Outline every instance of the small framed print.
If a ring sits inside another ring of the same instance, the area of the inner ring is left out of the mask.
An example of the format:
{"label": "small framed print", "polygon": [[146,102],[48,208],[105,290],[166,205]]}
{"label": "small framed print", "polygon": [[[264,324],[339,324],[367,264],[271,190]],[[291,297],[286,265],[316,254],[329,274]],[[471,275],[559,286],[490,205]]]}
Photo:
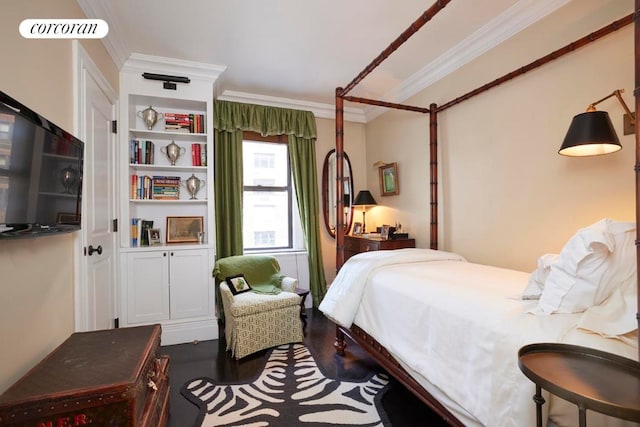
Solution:
{"label": "small framed print", "polygon": [[175,217],[167,217],[166,222],[166,243],[198,243],[199,241],[198,235],[203,232],[203,216],[177,216]]}
{"label": "small framed print", "polygon": [[398,176],[397,167],[397,163],[392,163],[383,165],[378,168],[379,172],[380,191],[382,196],[395,195],[399,194]]}
{"label": "small framed print", "polygon": [[354,222],[353,231],[353,235],[362,235],[362,223],[358,222]]}
{"label": "small framed print", "polygon": [[382,225],[381,229],[380,234],[381,239],[386,240],[389,238],[390,226],[388,225]]}
{"label": "small framed print", "polygon": [[147,229],[148,235],[149,246],[152,246],[161,245],[160,229],[155,228]]}

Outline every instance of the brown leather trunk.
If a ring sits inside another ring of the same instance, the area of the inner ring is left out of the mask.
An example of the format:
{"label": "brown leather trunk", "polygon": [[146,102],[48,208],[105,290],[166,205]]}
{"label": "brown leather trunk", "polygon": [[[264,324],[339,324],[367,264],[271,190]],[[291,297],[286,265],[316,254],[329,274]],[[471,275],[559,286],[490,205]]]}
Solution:
{"label": "brown leather trunk", "polygon": [[0,426],[64,427],[88,425],[99,426],[135,426],[154,427],[166,425],[169,409],[168,357],[159,355],[161,325],[150,325],[73,334],[36,366],[0,396]]}

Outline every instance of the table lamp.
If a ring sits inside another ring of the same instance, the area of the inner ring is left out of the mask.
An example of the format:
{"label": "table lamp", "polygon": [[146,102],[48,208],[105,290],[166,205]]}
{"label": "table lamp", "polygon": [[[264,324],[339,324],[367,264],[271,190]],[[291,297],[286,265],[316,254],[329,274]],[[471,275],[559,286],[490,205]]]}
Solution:
{"label": "table lamp", "polygon": [[378,204],[376,202],[369,190],[363,190],[359,191],[353,203],[353,206],[361,206],[363,215],[363,222],[362,233],[366,232],[366,224],[365,220],[366,208],[370,206],[374,206]]}

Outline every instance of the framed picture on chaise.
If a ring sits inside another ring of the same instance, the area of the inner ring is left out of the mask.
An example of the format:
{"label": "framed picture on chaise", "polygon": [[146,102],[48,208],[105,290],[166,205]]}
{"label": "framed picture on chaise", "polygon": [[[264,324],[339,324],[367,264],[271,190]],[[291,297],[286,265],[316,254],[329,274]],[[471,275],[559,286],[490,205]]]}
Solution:
{"label": "framed picture on chaise", "polygon": [[396,195],[399,194],[397,163],[396,162],[383,165],[378,168],[379,172],[380,191],[382,196]]}
{"label": "framed picture on chaise", "polygon": [[198,234],[203,232],[203,216],[173,216],[166,219],[166,243],[199,243]]}

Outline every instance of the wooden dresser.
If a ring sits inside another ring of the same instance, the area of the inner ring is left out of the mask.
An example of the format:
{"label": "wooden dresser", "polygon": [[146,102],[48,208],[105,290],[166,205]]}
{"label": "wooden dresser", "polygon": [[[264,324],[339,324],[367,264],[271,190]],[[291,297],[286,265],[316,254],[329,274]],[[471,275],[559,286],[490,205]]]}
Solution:
{"label": "wooden dresser", "polygon": [[161,325],[150,325],[71,334],[69,338],[0,396],[0,426],[79,426],[83,425],[104,426],[134,426],[157,427],[166,425],[169,411],[169,401],[168,356],[159,356]]}
{"label": "wooden dresser", "polygon": [[384,250],[389,250],[407,248],[415,248],[415,239],[410,238],[402,239],[390,239],[384,240],[380,238],[370,237],[368,238],[356,236],[344,236],[344,253],[345,261],[354,255],[362,252]]}

